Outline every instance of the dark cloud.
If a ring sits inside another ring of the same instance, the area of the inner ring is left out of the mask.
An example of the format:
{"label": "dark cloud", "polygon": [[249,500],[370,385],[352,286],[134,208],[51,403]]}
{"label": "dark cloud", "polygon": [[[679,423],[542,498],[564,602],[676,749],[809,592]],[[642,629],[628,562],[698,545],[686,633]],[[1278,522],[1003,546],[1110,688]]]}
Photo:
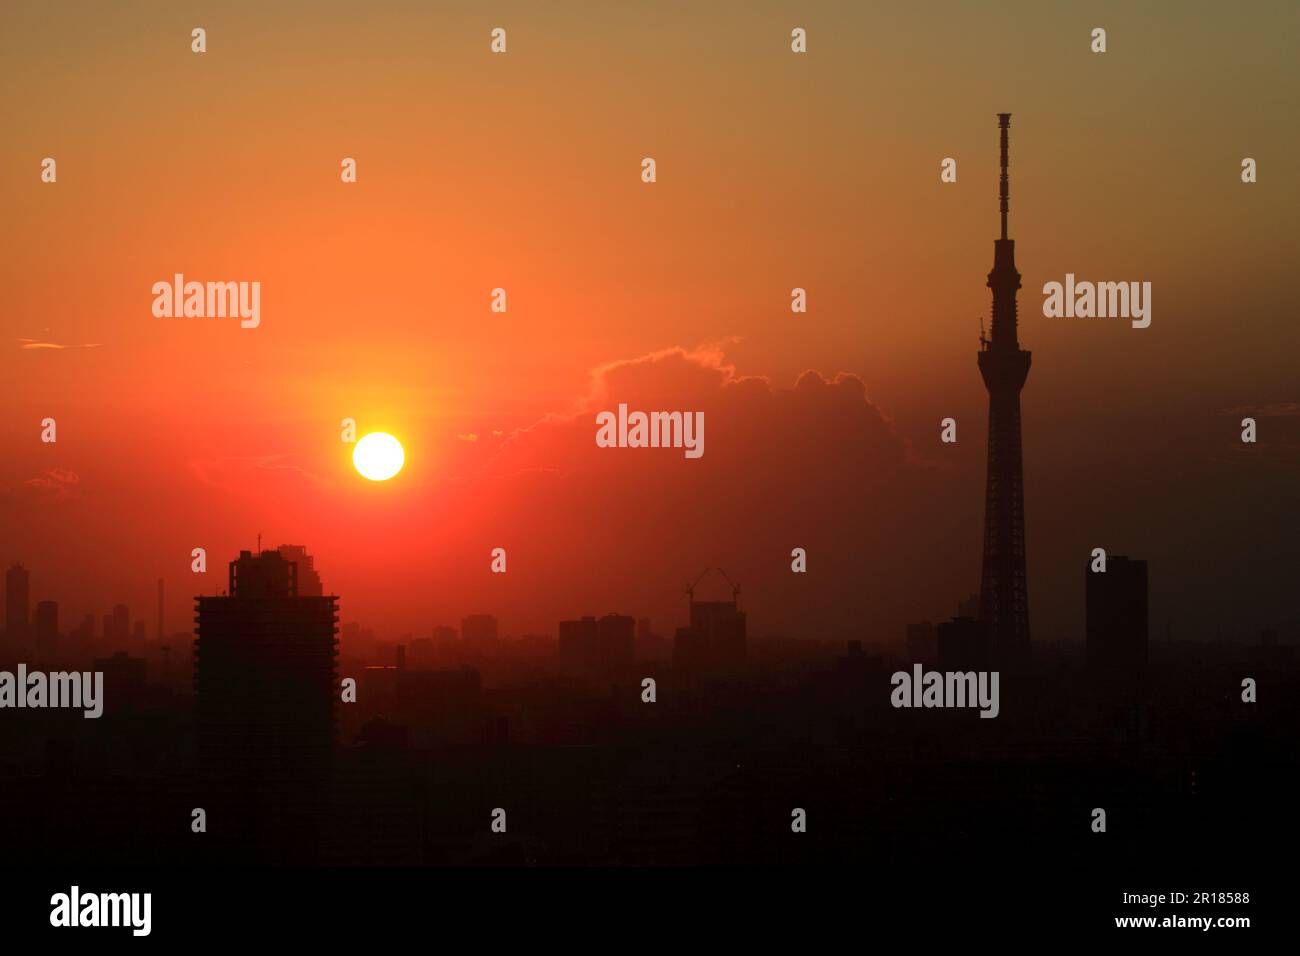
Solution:
{"label": "dark cloud", "polygon": [[[788,388],[764,378],[739,374],[715,348],[692,351],[676,348],[595,369],[590,393],[566,413],[550,415],[505,437],[491,461],[493,513],[481,518],[502,541],[522,534],[544,543],[556,566],[594,579],[554,581],[555,588],[613,594],[640,591],[672,595],[689,570],[717,564],[746,579],[745,591],[758,631],[858,636],[867,623],[900,630],[915,608],[954,606],[971,591],[978,552],[978,522],[982,488],[918,461],[856,375],[806,371]],[[681,449],[609,449],[596,446],[596,414],[623,402],[632,410],[705,412],[705,455],[688,460]],[[970,560],[972,581],[950,585],[942,575],[920,581],[916,572],[950,549],[954,524]],[[797,546],[809,550],[809,574],[790,572],[790,551]],[[963,520],[952,517],[953,508],[966,510]]]}

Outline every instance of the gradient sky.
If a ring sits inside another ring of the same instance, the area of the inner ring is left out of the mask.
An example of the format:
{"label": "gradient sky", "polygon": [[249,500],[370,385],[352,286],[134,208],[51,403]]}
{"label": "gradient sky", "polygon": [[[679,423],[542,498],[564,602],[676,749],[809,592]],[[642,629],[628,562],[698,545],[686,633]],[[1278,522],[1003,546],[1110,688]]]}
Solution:
{"label": "gradient sky", "polygon": [[[1093,546],[1151,561],[1153,635],[1202,636],[1299,620],[1300,335],[1295,302],[1300,8],[1293,3],[1218,4],[506,3],[8,3],[0,11],[1,350],[0,562],[32,567],[32,599],[59,598],[65,627],[122,599],[152,619],[153,580],[167,578],[172,626],[188,626],[188,596],[224,587],[226,560],[256,541],[306,543],[343,612],[393,637],[488,609],[509,633],[553,631],[558,618],[613,610],[652,617],[662,633],[684,622],[684,584],[709,565],[740,579],[753,633],[895,639],[907,621],[947,616],[978,585],[987,400],[975,363],[997,222],[997,112],[1011,111],[1011,236],[1017,240],[1022,345],[1035,355],[1023,402],[1031,625],[1036,639],[1081,635],[1084,562]],[[707,411],[706,455],[595,450],[593,414],[622,400]],[[1154,311],[1149,330],[1118,321],[1043,318],[1041,286],[1069,271],[1082,279],[1151,281]],[[151,285],[178,272],[192,279],[261,281],[263,322],[153,318]],[[408,469],[386,486],[360,480],[337,433],[344,416],[403,439]],[[1257,446],[1237,440],[1244,408],[1261,420]],[[789,574],[791,547],[809,548],[809,575]],[[193,546],[208,548],[210,574],[188,573]],[[488,573],[488,552],[507,547],[509,574]],[[488,53],[491,27],[508,29],[509,53]],[[958,419],[958,444],[940,445],[938,421]],[[808,55],[788,51],[793,26],[808,29]],[[808,289],[808,314],[788,311],[793,286]],[[339,183],[343,156],[357,158],[359,183]],[[58,444],[39,443],[43,417],[58,419]],[[58,184],[40,183],[42,157],[58,159]],[[1259,183],[1240,183],[1242,157],[1259,161]],[[1108,53],[1089,52],[1092,27],[1108,29]],[[958,159],[958,182],[939,183],[942,157]],[[507,315],[487,309],[495,286],[509,291]],[[190,53],[192,27],[208,29],[208,53]],[[658,183],[640,182],[641,157],[656,157]]]}

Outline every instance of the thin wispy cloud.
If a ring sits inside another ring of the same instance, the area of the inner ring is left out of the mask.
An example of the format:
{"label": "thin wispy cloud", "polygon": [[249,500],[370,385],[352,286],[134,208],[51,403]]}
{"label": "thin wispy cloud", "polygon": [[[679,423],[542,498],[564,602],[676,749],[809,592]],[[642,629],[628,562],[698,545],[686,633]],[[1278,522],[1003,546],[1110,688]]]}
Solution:
{"label": "thin wispy cloud", "polygon": [[49,503],[54,503],[74,500],[80,497],[80,476],[74,470],[61,468],[50,468],[38,476],[25,480],[24,486],[38,496],[39,500]]}
{"label": "thin wispy cloud", "polygon": [[1261,417],[1295,417],[1300,416],[1300,402],[1275,402],[1266,404],[1240,405],[1227,409],[1227,414],[1246,414]]}
{"label": "thin wispy cloud", "polygon": [[67,345],[60,343],[28,338],[18,338],[19,350],[47,350],[88,349],[100,347],[100,343],[85,343],[78,345]]}
{"label": "thin wispy cloud", "polygon": [[320,488],[333,487],[333,482],[300,466],[287,461],[287,455],[280,454],[250,457],[228,457],[216,459],[193,459],[188,464],[191,471],[200,481],[211,486],[231,490],[243,490],[249,486],[246,480],[249,472],[284,472],[302,480],[308,484]]}

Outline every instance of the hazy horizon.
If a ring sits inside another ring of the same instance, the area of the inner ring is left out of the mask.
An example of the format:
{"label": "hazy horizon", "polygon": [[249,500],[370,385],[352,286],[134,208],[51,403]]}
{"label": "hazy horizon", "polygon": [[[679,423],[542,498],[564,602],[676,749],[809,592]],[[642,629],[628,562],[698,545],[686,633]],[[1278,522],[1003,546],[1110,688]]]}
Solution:
{"label": "hazy horizon", "polygon": [[[486,611],[510,634],[554,633],[557,620],[613,611],[651,618],[662,635],[686,621],[684,586],[705,567],[722,567],[740,584],[751,633],[896,642],[908,622],[945,619],[979,587],[987,402],[975,361],[997,226],[997,112],[1012,112],[1010,228],[1021,273],[1020,340],[1034,361],[1022,398],[1030,621],[1035,641],[1082,637],[1084,568],[1093,547],[1149,561],[1152,639],[1240,634],[1296,623],[1300,346],[1293,292],[1300,193],[1291,163],[1299,151],[1294,4],[1178,4],[1176,17],[1126,4],[871,9],[827,2],[805,12],[775,3],[600,9],[581,4],[397,4],[356,19],[345,4],[142,4],[126,9],[19,2],[0,10],[0,44],[12,79],[0,93],[8,134],[0,151],[5,407],[0,475],[0,564],[32,569],[31,600],[58,599],[63,630],[122,601],[152,626],[155,579],[165,577],[171,626],[189,621],[190,597],[224,588],[227,562],[256,542],[305,544],[347,620],[395,638]],[[625,401],[634,408],[701,409],[709,422],[705,455],[595,448],[594,413]],[[1042,286],[1065,277],[1153,283],[1153,323],[1043,317]],[[199,281],[260,281],[262,321],[153,317],[151,285],[179,273]],[[378,485],[357,476],[338,430],[344,417],[402,439],[407,467]],[[509,27],[509,55],[490,55],[488,31]],[[808,29],[808,55],[790,55],[793,26]],[[1258,444],[1240,442],[1242,416],[1259,419]],[[208,574],[189,573],[191,548],[207,549]],[[1108,53],[1088,51],[1092,27],[1108,29]],[[208,53],[190,53],[189,30],[207,28]],[[793,547],[808,549],[808,574],[790,574]],[[57,157],[58,183],[40,182],[41,158]],[[489,572],[492,548],[508,550],[508,574]],[[1258,160],[1258,183],[1240,182],[1242,157]],[[939,442],[942,418],[957,419],[957,444]],[[807,289],[808,313],[790,312],[792,288]],[[357,159],[358,182],[340,183],[342,158]],[[44,417],[58,420],[57,444],[40,443]],[[940,183],[942,158],[957,158],[957,182]],[[509,291],[507,313],[488,310],[495,287]],[[644,156],[657,160],[655,184],[639,179]]]}

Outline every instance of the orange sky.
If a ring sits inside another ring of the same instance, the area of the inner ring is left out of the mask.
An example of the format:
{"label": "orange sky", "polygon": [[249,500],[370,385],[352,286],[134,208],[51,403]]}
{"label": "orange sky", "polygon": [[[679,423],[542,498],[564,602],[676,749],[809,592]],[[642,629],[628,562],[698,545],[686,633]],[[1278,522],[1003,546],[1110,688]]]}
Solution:
{"label": "orange sky", "polygon": [[[1261,4],[1231,17],[1213,3],[1133,10],[1130,5],[956,4],[877,12],[856,4],[618,4],[389,4],[380,12],[346,4],[131,5],[7,3],[2,12],[0,288],[3,292],[0,561],[33,567],[33,598],[59,597],[67,623],[120,599],[146,609],[158,574],[176,596],[222,586],[225,560],[256,537],[307,544],[350,618],[397,636],[484,609],[500,613],[505,631],[552,630],[558,617],[617,610],[680,624],[683,584],[708,565],[741,579],[754,631],[893,638],[906,620],[946,615],[978,582],[986,398],[974,362],[996,229],[996,112],[1011,111],[1012,231],[1023,276],[1021,340],[1035,360],[1023,398],[1031,614],[1036,637],[1081,632],[1083,558],[1096,546],[1151,559],[1154,627],[1247,627],[1295,619],[1299,349],[1293,290],[1299,216],[1295,5]],[[710,408],[709,449],[699,462],[595,450],[587,418],[532,428],[549,415],[592,414],[599,387]],[[1065,276],[1153,283],[1153,325],[1042,318],[1041,284]],[[261,281],[263,323],[152,317],[150,286],[178,271],[193,279]],[[337,432],[345,415],[406,442],[408,470],[387,486],[357,479]],[[1237,443],[1239,407],[1262,408],[1259,445]],[[217,572],[198,583],[187,571],[190,547],[207,546]],[[792,581],[787,554],[809,547],[810,575]],[[938,419],[958,418],[958,445],[938,444]],[[487,552],[507,547],[509,574],[488,575]],[[491,27],[508,28],[509,53],[488,53]],[[790,27],[808,29],[809,54],[789,53]],[[789,313],[791,287],[808,288],[808,314]],[[1107,27],[1109,52],[1089,53],[1089,30]],[[490,289],[507,288],[509,313],[488,312]],[[39,421],[58,419],[58,445],[39,443]],[[1259,160],[1259,183],[1240,183],[1241,157]],[[358,159],[359,182],[339,183],[342,157]],[[942,157],[958,159],[958,182],[938,182]],[[641,157],[657,158],[658,183],[639,181]],[[209,52],[190,53],[189,31],[207,28]],[[42,157],[58,159],[58,183],[40,183]]]}

